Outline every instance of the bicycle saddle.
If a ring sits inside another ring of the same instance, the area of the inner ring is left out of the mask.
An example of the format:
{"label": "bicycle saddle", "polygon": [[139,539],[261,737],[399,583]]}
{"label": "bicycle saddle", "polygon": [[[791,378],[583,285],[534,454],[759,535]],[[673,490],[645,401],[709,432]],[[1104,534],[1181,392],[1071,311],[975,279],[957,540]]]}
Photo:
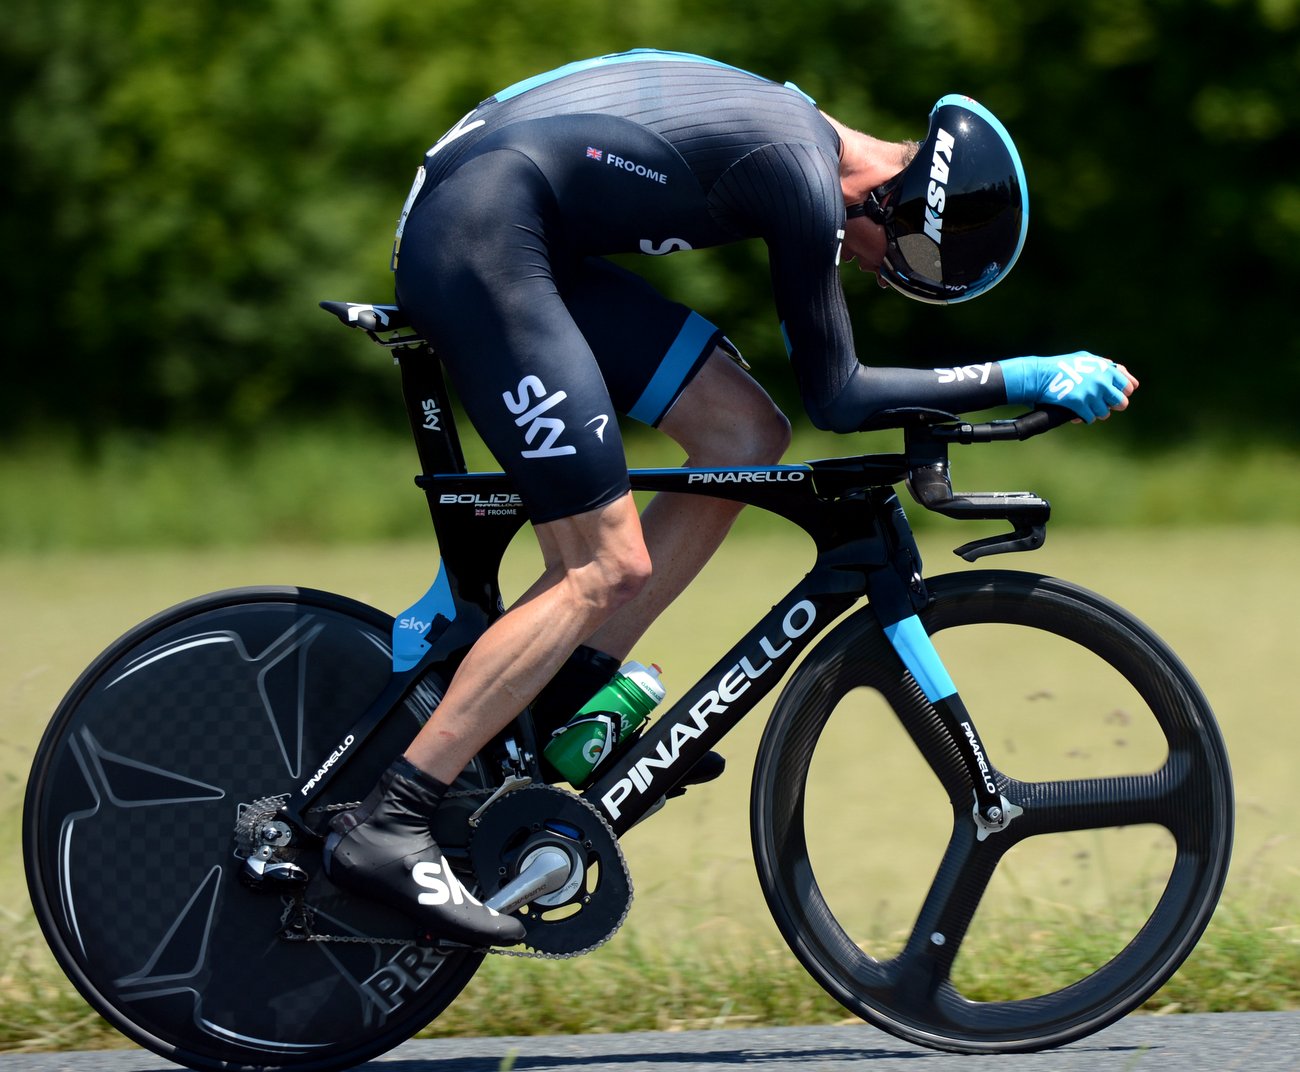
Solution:
{"label": "bicycle saddle", "polygon": [[382,331],[394,331],[410,327],[410,322],[403,310],[397,305],[326,301],[320,301],[320,307],[335,315],[345,325],[371,332]]}

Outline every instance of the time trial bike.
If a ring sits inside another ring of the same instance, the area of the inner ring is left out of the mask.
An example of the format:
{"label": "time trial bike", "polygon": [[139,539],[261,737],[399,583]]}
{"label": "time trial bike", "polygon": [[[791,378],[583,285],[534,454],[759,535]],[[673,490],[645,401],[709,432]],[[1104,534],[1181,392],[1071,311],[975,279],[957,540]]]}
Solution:
{"label": "time trial bike", "polygon": [[[948,463],[952,445],[1025,439],[1062,420],[1049,410],[975,425],[935,411],[897,411],[902,452],[750,468],[633,470],[633,489],[730,498],[777,514],[809,534],[816,551],[808,573],[638,737],[608,757],[579,792],[546,782],[533,715],[526,709],[465,770],[437,815],[435,836],[474,895],[526,922],[525,944],[507,951],[449,946],[391,910],[333,887],[319,862],[330,815],[357,802],[435,710],[461,658],[502,608],[497,567],[526,515],[504,474],[467,472],[438,359],[393,306],[321,303],[347,325],[363,329],[395,355],[442,561],[430,589],[396,618],[344,596],[298,587],[248,587],[206,595],[165,611],[128,631],[85,670],[57,709],[35,755],[22,818],[26,873],[37,917],[57,960],[89,1004],[132,1041],[198,1070],[345,1069],[408,1039],[450,1004],[489,953],[568,958],[604,945],[628,915],[633,887],[619,838],[641,820],[671,821],[676,800],[655,814],[693,765],[789,674],[761,738],[752,779],[750,822],[758,878],[774,921],[803,967],[847,1010],[921,1046],[971,1053],[1027,1051],[1073,1042],[1141,1006],[1185,960],[1209,921],[1229,868],[1234,804],[1228,759],[1210,707],[1188,670],[1151,629],[1103,597],[1046,575],[977,569],[928,578],[895,488],[948,518],[1004,521],[1012,529],[957,548],[965,560],[1041,546],[1050,505],[1033,493],[954,493]],[[1046,990],[970,971],[995,945],[1012,943],[1056,970]],[[1048,730],[1076,747],[1034,745]]]}

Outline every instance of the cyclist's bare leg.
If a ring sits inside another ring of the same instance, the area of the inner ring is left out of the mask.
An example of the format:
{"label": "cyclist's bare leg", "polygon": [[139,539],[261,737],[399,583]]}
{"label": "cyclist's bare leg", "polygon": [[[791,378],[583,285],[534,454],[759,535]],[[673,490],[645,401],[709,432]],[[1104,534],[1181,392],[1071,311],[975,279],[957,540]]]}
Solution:
{"label": "cyclist's bare leg", "polygon": [[[456,674],[440,706],[405,752],[411,763],[449,784],[476,753],[532,700],[577,645],[584,642],[621,660],[654,620],[694,578],[723,541],[742,504],[699,496],[662,494],[655,497],[639,520],[630,495],[603,509],[535,527],[545,569],[543,575],[475,645]],[[721,351],[714,352],[662,421],[659,428],[682,445],[692,466],[757,465],[777,462],[789,443],[789,423],[760,386]]]}
{"label": "cyclist's bare leg", "polygon": [[[509,945],[521,941],[527,932],[521,921],[481,903],[459,885],[452,866],[432,837],[431,822],[448,788],[472,757],[534,697],[586,635],[640,591],[651,569],[631,493],[604,507],[538,527],[548,554],[544,576],[478,639],[454,676],[443,699],[402,756],[389,765],[372,792],[359,805],[332,818],[322,857],[328,877],[339,887],[400,909],[432,933],[471,945]],[[438,899],[426,885],[431,874],[443,885],[445,895]]]}
{"label": "cyclist's bare leg", "polygon": [[[790,442],[790,424],[761,386],[719,349],[715,350],[658,426],[687,451],[687,465],[699,467],[761,465],[778,463]],[[744,504],[693,495],[658,494],[648,505],[640,520],[653,568],[652,575],[637,597],[618,610],[585,642],[590,646],[622,660],[665,608],[685,589],[717,550]]]}
{"label": "cyclist's bare leg", "polygon": [[476,642],[451,682],[441,704],[405,752],[406,759],[435,778],[449,785],[475,754],[534,698],[572,651],[614,612],[638,595],[652,570],[631,493],[597,510],[537,526],[545,567],[544,575]]}

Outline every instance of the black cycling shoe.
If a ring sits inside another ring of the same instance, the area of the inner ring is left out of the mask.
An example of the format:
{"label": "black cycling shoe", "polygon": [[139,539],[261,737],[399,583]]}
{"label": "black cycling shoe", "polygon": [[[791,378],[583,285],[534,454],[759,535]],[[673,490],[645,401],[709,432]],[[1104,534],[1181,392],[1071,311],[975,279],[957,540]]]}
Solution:
{"label": "black cycling shoe", "polygon": [[374,790],[357,809],[335,816],[322,854],[329,880],[341,888],[385,904],[406,914],[433,935],[473,946],[516,944],[525,938],[525,926],[515,917],[501,914],[477,901],[462,885],[433,838],[429,822],[447,788],[401,757],[384,772]]}

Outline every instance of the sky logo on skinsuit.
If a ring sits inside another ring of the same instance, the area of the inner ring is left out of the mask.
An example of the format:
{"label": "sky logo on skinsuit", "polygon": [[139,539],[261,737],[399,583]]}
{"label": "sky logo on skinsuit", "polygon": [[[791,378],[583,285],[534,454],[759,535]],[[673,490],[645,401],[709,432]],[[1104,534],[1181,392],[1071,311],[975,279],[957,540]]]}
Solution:
{"label": "sky logo on skinsuit", "polygon": [[[576,454],[576,447],[558,443],[567,426],[557,417],[543,415],[568,397],[564,390],[550,393],[538,376],[528,375],[519,381],[516,397],[507,392],[502,394],[503,401],[510,412],[515,415],[515,424],[525,431],[524,439],[531,449],[520,451],[523,458],[545,458]],[[540,437],[542,442],[537,446],[532,446]]]}

